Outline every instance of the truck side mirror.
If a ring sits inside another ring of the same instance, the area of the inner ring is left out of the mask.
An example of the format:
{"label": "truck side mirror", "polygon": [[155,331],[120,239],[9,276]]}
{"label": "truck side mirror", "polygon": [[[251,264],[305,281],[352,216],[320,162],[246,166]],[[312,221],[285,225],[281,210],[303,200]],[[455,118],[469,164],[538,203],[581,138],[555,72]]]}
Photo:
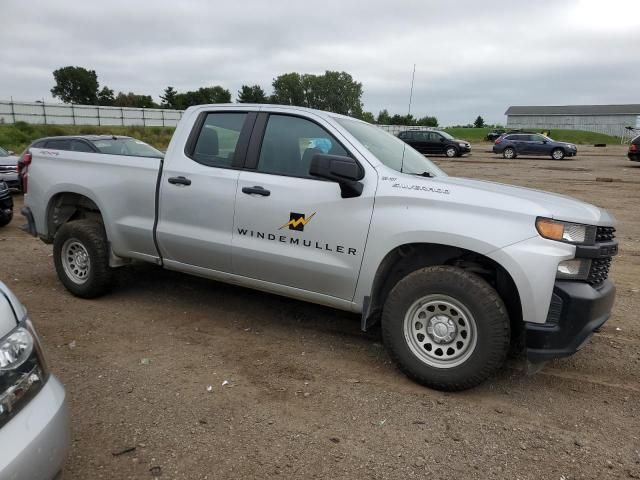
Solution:
{"label": "truck side mirror", "polygon": [[309,171],[310,175],[335,182],[339,184],[341,191],[342,198],[353,198],[361,195],[363,189],[363,185],[360,181],[364,176],[364,171],[354,158],[349,157],[324,154],[316,154],[312,157]]}

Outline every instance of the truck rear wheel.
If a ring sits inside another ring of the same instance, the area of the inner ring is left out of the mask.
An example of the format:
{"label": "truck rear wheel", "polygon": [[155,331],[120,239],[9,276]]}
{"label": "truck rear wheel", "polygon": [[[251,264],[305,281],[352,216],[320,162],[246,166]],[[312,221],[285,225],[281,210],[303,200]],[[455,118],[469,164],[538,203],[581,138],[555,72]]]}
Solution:
{"label": "truck rear wheel", "polygon": [[446,266],[437,266],[420,269],[408,275],[398,282],[388,295],[384,306],[382,318],[382,330],[384,342],[392,358],[403,372],[419,383],[439,390],[454,391],[467,389],[482,383],[503,364],[509,349],[510,341],[510,325],[506,308],[496,291],[481,277],[456,267]]}
{"label": "truck rear wheel", "polygon": [[63,225],[57,232],[54,239],[53,250],[54,262],[58,277],[63,284],[73,295],[84,298],[95,298],[107,292],[112,282],[112,270],[109,266],[109,246],[104,228],[101,223],[90,220],[76,220]]}

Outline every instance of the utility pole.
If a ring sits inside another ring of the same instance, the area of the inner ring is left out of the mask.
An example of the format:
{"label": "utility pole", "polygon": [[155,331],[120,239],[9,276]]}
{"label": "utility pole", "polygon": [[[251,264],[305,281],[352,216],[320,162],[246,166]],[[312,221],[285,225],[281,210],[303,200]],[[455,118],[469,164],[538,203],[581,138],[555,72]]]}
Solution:
{"label": "utility pole", "polygon": [[416,64],[414,64],[413,69],[412,78],[411,82],[410,95],[408,109],[408,115],[412,114],[411,113],[412,97],[413,93],[415,76]]}

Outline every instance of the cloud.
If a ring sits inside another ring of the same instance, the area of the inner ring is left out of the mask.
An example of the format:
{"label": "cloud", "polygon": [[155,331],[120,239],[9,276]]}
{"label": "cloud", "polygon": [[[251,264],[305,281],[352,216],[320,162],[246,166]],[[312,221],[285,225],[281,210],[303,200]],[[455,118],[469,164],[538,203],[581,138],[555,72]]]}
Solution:
{"label": "cloud", "polygon": [[49,99],[53,69],[67,65],[83,66],[97,71],[100,83],[114,89],[158,96],[168,84],[182,90],[220,83],[235,94],[242,84],[260,84],[269,91],[273,77],[286,72],[320,73],[326,70],[345,70],[363,83],[365,108],[376,113],[382,108],[405,114],[408,104],[411,70],[416,63],[416,79],[412,112],[417,115],[436,115],[442,124],[469,123],[479,114],[492,123],[504,121],[503,111],[511,104],[626,103],[637,101],[635,92],[640,76],[640,65],[633,54],[640,42],[640,31],[632,20],[640,17],[640,2],[609,0],[606,9],[593,0],[513,2],[490,6],[470,0],[452,2],[407,0],[403,2],[338,0],[213,2],[205,0],[111,0],[108,4],[74,0],[1,0],[0,15],[4,20],[0,35],[0,65],[0,97],[24,100]]}

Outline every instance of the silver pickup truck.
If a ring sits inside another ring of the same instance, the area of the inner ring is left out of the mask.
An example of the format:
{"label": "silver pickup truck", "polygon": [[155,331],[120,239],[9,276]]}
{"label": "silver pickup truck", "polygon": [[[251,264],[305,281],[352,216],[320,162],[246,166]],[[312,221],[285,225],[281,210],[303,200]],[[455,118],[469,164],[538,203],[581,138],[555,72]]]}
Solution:
{"label": "silver pickup truck", "polygon": [[450,177],[411,147],[373,125],[341,115],[301,108],[269,105],[210,105],[188,108],[176,130],[164,158],[155,158],[35,149],[23,174],[28,181],[24,212],[30,233],[53,245],[55,267],[62,283],[74,295],[90,298],[107,292],[115,269],[134,261],[150,262],[171,269],[360,313],[363,330],[380,320],[384,342],[402,371],[425,386],[458,391],[481,383],[501,366],[511,346],[523,348],[533,363],[575,353],[609,317],[616,289],[607,279],[611,259],[617,252],[613,218],[604,210],[568,197],[483,181]]}

